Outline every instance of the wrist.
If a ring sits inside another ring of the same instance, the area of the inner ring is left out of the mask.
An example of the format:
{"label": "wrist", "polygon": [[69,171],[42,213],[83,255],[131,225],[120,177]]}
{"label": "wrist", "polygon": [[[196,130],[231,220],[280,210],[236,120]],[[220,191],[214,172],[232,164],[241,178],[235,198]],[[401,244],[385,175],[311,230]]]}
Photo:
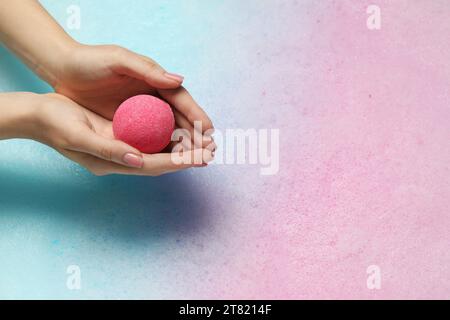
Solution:
{"label": "wrist", "polygon": [[39,119],[39,106],[42,102],[42,98],[41,95],[30,93],[23,92],[19,93],[10,93],[0,94],[0,139],[11,139],[15,138],[28,139],[36,139],[36,138],[42,130]]}
{"label": "wrist", "polygon": [[60,80],[64,75],[64,71],[69,62],[71,54],[78,49],[82,45],[77,42],[68,36],[66,38],[65,36],[60,39],[55,41],[52,46],[48,46],[46,52],[42,55],[42,59],[35,65],[33,69],[36,74],[54,88]]}

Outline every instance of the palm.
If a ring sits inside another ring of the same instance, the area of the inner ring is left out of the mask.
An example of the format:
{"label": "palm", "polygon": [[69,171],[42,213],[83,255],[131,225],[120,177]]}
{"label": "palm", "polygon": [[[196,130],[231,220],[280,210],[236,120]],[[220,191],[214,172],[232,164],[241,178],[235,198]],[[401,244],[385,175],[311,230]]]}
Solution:
{"label": "palm", "polygon": [[113,139],[112,122],[80,106],[69,99],[61,95],[52,94],[48,94],[49,97],[53,99],[54,103],[49,104],[48,117],[52,119],[55,123],[59,123],[61,127],[60,129],[71,136],[75,136],[79,133],[87,129],[92,131],[106,138]]}
{"label": "palm", "polygon": [[150,94],[154,95],[158,92],[143,81],[126,76],[122,76],[112,73],[102,75],[102,77],[97,79],[81,79],[74,83],[82,83],[82,85],[70,84],[57,87],[55,91],[68,97],[96,113],[108,119],[112,119],[115,111],[122,102],[131,97],[140,94]]}

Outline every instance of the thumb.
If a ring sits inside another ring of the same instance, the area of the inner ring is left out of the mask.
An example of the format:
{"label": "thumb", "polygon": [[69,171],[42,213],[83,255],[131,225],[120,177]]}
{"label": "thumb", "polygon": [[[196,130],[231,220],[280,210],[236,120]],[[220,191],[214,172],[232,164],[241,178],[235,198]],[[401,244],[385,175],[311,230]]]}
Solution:
{"label": "thumb", "polygon": [[146,82],[151,86],[157,89],[174,89],[180,87],[184,81],[184,77],[176,74],[165,71],[161,66],[151,59],[127,50],[125,50],[119,57],[119,73],[141,80]]}
{"label": "thumb", "polygon": [[106,138],[90,131],[87,131],[83,133],[78,133],[77,144],[72,148],[68,149],[89,154],[101,159],[117,163],[128,167],[137,168],[142,168],[144,164],[142,153],[131,146],[121,141]]}

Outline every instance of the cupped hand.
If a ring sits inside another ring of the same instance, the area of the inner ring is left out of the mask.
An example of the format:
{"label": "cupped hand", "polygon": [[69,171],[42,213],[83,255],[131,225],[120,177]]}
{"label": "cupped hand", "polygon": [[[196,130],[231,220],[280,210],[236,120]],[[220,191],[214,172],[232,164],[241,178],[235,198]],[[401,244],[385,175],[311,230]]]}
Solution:
{"label": "cupped hand", "polygon": [[204,166],[213,159],[212,151],[205,149],[196,150],[196,155],[192,154],[191,159],[198,158],[198,150],[202,158],[200,163],[192,161],[184,163],[174,162],[171,152],[151,155],[143,154],[136,149],[119,140],[114,139],[112,128],[112,122],[93,112],[82,107],[68,98],[58,94],[42,95],[42,101],[38,113],[37,130],[32,138],[52,147],[68,158],[80,164],[96,175],[120,174],[157,176],[193,167],[199,167]]}
{"label": "cupped hand", "polygon": [[150,94],[166,100],[173,108],[176,120],[177,126],[193,133],[194,122],[200,122],[202,127],[201,133],[211,132],[213,125],[209,117],[195,101],[186,89],[182,87],[183,77],[167,72],[152,59],[135,53],[121,47],[109,45],[94,46],[75,44],[70,50],[57,69],[53,85],[56,92],[61,94],[107,119],[112,119],[115,111],[122,102],[135,95],[142,94]]}

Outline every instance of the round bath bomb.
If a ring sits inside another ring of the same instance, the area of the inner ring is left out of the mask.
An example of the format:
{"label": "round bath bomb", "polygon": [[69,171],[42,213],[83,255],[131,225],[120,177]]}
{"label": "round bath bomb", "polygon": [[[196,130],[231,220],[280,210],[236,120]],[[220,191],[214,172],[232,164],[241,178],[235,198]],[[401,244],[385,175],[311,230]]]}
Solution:
{"label": "round bath bomb", "polygon": [[175,124],[174,115],[169,104],[155,97],[148,95],[139,95],[131,98],[122,103],[117,110],[114,116],[113,123],[113,130],[115,138],[124,142],[134,147],[144,153],[151,154],[161,152],[170,143]]}

